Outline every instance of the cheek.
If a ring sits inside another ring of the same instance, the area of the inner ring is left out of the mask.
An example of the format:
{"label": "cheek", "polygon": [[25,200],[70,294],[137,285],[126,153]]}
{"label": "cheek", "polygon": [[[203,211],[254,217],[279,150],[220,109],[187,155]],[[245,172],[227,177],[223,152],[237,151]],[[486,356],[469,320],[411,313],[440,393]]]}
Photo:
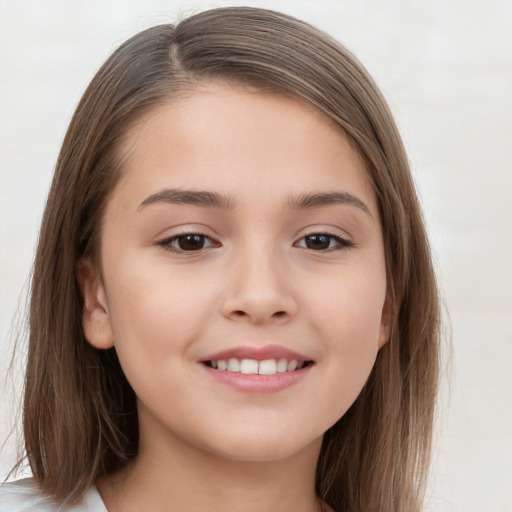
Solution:
{"label": "cheek", "polygon": [[310,308],[315,311],[312,316],[317,322],[316,328],[329,333],[329,339],[341,350],[349,352],[365,345],[377,345],[379,336],[386,290],[385,272],[380,273],[352,272],[348,271],[339,275],[337,279],[326,281],[323,287],[310,299]]}
{"label": "cheek", "polygon": [[207,322],[211,301],[204,290],[199,294],[193,284],[183,277],[167,276],[157,267],[147,268],[144,274],[133,275],[130,280],[121,279],[116,282],[116,294],[109,303],[114,336],[115,348],[123,371],[140,401],[150,407],[161,401],[160,407],[165,408],[170,396],[187,396],[194,376],[190,374],[191,347],[196,339],[200,338]]}
{"label": "cheek", "polygon": [[120,357],[124,357],[128,363],[133,360],[140,364],[172,364],[173,359],[185,357],[187,345],[200,335],[212,307],[213,295],[212,291],[205,282],[199,283],[184,272],[172,272],[164,265],[144,265],[134,262],[121,262],[111,274],[111,289],[116,291],[109,298],[109,310],[116,347]]}
{"label": "cheek", "polygon": [[338,410],[336,419],[342,416],[357,397],[369,376],[377,356],[386,285],[385,278],[379,274],[373,275],[362,272],[347,274],[344,279],[332,280],[324,288],[324,292],[311,297],[310,306],[312,313],[311,329],[322,338],[327,380],[330,384],[332,392],[329,399],[333,407]]}

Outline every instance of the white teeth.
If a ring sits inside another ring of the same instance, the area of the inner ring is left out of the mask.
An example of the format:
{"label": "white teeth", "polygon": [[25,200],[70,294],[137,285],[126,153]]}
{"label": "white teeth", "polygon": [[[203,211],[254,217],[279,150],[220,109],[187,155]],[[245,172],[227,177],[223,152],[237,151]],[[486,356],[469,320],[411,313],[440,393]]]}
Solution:
{"label": "white teeth", "polygon": [[236,358],[231,358],[228,360],[227,369],[228,371],[235,372],[240,372],[241,368],[240,361]]}
{"label": "white teeth", "polygon": [[223,371],[228,371],[237,373],[250,374],[271,375],[300,369],[304,367],[305,363],[304,361],[291,360],[289,361],[284,358],[278,360],[274,359],[269,359],[260,361],[252,359],[245,359],[231,358],[227,360],[210,361],[211,367]]}
{"label": "white teeth", "polygon": [[294,371],[297,367],[297,362],[296,360],[292,360],[288,362],[287,367],[287,371]]}
{"label": "white teeth", "polygon": [[262,375],[271,375],[276,373],[277,369],[277,365],[275,359],[268,359],[270,360],[266,360],[260,361],[259,366],[259,374]]}
{"label": "white teeth", "polygon": [[280,359],[277,364],[276,370],[278,373],[282,373],[287,371],[288,361],[285,359]]}
{"label": "white teeth", "polygon": [[258,362],[257,360],[247,359],[243,359],[240,364],[240,372],[244,374],[258,374]]}

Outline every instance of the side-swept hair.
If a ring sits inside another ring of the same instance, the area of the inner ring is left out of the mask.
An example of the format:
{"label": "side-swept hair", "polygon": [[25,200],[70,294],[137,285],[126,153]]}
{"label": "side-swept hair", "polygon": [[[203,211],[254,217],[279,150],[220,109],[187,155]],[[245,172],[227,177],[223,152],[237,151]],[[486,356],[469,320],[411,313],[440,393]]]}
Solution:
{"label": "side-swept hair", "polygon": [[312,106],[346,132],[364,162],[379,204],[383,232],[388,286],[393,311],[390,340],[380,351],[366,386],[348,412],[325,434],[316,473],[316,494],[337,511],[419,512],[421,507],[431,447],[433,415],[438,376],[439,303],[427,237],[403,145],[384,98],[362,65],[347,50],[324,33],[290,16],[263,9],[239,7],[208,10],[173,25],[160,25],[141,32],[120,46],[101,68],[85,92],[72,119],[59,156],[42,223],[32,279],[29,350],[24,403],[24,430],[26,454],[34,475],[42,490],[62,502],[77,502],[95,479],[126,464],[137,454],[138,424],[135,395],[122,372],[114,349],[99,351],[86,342],[81,325],[83,304],[76,278],[77,263],[83,255],[98,259],[102,216],[109,196],[123,171],[122,147],[130,128],[152,109],[211,79],[286,94]]}

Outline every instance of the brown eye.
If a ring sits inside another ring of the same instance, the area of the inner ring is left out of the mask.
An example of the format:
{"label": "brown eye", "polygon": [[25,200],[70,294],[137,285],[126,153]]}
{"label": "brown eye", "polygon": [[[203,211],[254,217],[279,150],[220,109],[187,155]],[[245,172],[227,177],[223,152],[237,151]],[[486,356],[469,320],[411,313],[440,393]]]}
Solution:
{"label": "brown eye", "polygon": [[319,250],[325,250],[329,248],[331,243],[332,237],[325,235],[312,235],[305,238],[306,247],[310,249]]}
{"label": "brown eye", "polygon": [[164,240],[158,243],[168,250],[176,252],[196,252],[216,245],[208,236],[200,234],[189,233],[191,234],[178,235]]}
{"label": "brown eye", "polygon": [[176,237],[176,242],[179,248],[180,249],[186,251],[195,251],[204,248],[206,236],[193,234],[191,235],[187,235]]}
{"label": "brown eye", "polygon": [[304,237],[295,245],[317,251],[323,251],[340,249],[352,247],[352,243],[338,236],[332,235],[325,233],[316,233]]}

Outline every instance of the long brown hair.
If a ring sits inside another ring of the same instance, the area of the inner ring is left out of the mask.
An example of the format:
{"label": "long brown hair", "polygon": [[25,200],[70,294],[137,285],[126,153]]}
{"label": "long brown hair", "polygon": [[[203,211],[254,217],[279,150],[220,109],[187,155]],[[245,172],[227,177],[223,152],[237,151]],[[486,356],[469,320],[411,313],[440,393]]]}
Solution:
{"label": "long brown hair", "polygon": [[386,102],[362,65],[341,45],[322,32],[287,15],[257,8],[237,7],[210,10],[185,19],[177,25],[158,25],[134,36],[115,51],[93,79],[78,106],[64,140],[44,214],[33,274],[30,314],[30,338],[24,402],[24,430],[26,454],[35,477],[44,492],[63,502],[77,502],[95,479],[122,466],[137,454],[138,426],[135,396],[121,369],[114,349],[103,351],[95,349],[85,340],[81,325],[82,301],[76,279],[77,262],[85,255],[98,258],[102,213],[109,195],[122,172],[122,145],[131,127],[155,107],[202,82],[217,79],[287,94],[311,105],[346,132],[363,159],[379,203],[384,237],[388,284],[393,313],[390,341],[381,349],[367,383],[351,409],[325,434],[316,473],[316,493],[337,511],[418,512],[421,508],[430,452],[434,406],[438,376],[439,301],[427,238],[404,149]]}

